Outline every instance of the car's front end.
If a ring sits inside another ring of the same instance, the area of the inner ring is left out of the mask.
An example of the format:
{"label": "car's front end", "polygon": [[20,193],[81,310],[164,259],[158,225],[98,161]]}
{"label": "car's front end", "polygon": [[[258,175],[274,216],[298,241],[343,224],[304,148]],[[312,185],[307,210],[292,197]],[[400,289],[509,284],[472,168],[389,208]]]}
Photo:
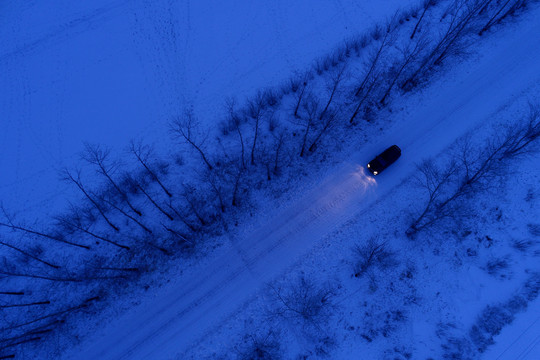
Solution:
{"label": "car's front end", "polygon": [[381,171],[380,167],[381,167],[379,163],[378,164],[377,159],[374,159],[374,160],[367,164],[367,168],[375,177]]}
{"label": "car's front end", "polygon": [[395,162],[401,155],[401,149],[397,145],[393,145],[385,150],[384,152],[380,154],[375,158],[367,164],[368,170],[375,176],[379,174],[389,166]]}

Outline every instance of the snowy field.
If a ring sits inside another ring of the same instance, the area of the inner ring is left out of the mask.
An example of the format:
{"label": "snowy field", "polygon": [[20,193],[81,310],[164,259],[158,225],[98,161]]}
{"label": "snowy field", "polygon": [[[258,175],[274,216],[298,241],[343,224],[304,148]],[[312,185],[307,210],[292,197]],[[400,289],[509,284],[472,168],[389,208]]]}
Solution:
{"label": "snowy field", "polygon": [[[83,4],[60,3],[54,12],[38,4],[6,4],[5,19],[25,18],[0,28],[2,38],[9,39],[0,61],[8,70],[0,75],[3,96],[0,104],[8,131],[1,134],[2,168],[14,169],[0,185],[1,200],[8,211],[2,219],[3,287],[11,291],[0,306],[5,325],[1,327],[0,357],[19,344],[32,343],[16,354],[20,358],[109,359],[251,359],[255,354],[266,359],[492,359],[505,358],[536,359],[539,328],[535,319],[540,283],[538,155],[522,156],[520,143],[511,143],[483,173],[483,157],[509,135],[530,114],[528,105],[540,103],[540,85],[538,5],[533,3],[517,10],[481,30],[480,22],[504,13],[508,3],[486,1],[487,7],[432,5],[417,33],[414,24],[427,12],[403,13],[386,23],[398,7],[416,4],[399,2],[266,3],[236,2],[234,6],[201,2],[120,1]],[[65,206],[65,198],[74,199],[58,180],[57,169],[78,167],[83,141],[111,146],[116,158],[133,137],[155,144],[164,163],[151,163],[126,177],[114,165],[102,167],[99,183],[86,176],[90,191],[58,219],[44,219]],[[449,196],[449,208],[438,198],[420,217],[426,198],[421,171],[452,169],[453,160],[460,162],[435,196]],[[363,164],[393,142],[401,146],[404,156],[380,177],[369,176]],[[210,136],[186,137],[186,108],[192,109]],[[179,116],[174,133],[194,148],[177,146],[170,140],[169,121]],[[277,98],[252,96],[273,86],[283,90]],[[241,111],[223,109],[226,98],[240,99]],[[292,75],[310,70],[297,85],[285,81]],[[338,47],[328,62],[312,63]],[[453,200],[451,191],[465,187],[466,193]],[[437,160],[416,168],[428,156]],[[42,219],[38,227],[22,220]],[[31,347],[44,334],[48,342]],[[366,36],[343,44],[362,31]],[[468,176],[479,170],[480,182]],[[15,295],[27,303],[12,303]],[[391,24],[372,31],[374,24]]]}
{"label": "snowy field", "polygon": [[[58,169],[78,165],[84,142],[104,144],[122,152],[132,138],[143,138],[148,142],[171,145],[167,123],[187,107],[192,107],[207,124],[213,124],[227,97],[243,98],[261,88],[280,84],[296,71],[308,68],[316,59],[332,50],[344,40],[392,15],[396,10],[420,2],[416,0],[353,1],[236,1],[232,2],[148,0],[75,2],[58,0],[51,2],[4,1],[1,6],[0,38],[3,45],[0,51],[0,115],[2,126],[0,134],[0,199],[12,212],[24,212],[25,218],[32,220],[44,206],[52,213],[63,208],[71,188],[59,181]],[[162,145],[162,153],[171,149]]]}

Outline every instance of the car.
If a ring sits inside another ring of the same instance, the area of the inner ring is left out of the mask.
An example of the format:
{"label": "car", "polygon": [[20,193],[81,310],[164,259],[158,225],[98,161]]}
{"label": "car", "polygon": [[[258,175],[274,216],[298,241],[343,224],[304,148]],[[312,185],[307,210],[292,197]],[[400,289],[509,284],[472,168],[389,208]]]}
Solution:
{"label": "car", "polygon": [[395,162],[401,155],[401,149],[396,145],[392,145],[383,152],[377,156],[371,161],[367,165],[368,170],[375,176],[379,174],[389,166]]}

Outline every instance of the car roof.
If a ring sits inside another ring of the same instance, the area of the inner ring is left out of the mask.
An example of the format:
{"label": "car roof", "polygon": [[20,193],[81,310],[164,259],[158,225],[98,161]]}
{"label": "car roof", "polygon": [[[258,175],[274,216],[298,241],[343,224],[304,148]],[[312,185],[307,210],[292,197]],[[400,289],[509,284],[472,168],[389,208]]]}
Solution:
{"label": "car roof", "polygon": [[384,151],[380,156],[386,159],[391,158],[399,157],[401,154],[401,150],[397,145],[393,145]]}

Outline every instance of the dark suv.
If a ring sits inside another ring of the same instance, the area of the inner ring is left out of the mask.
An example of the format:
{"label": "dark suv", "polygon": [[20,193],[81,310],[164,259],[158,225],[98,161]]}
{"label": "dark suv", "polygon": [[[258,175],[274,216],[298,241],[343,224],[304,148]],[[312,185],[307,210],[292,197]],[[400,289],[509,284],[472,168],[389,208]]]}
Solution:
{"label": "dark suv", "polygon": [[373,175],[377,175],[397,160],[401,155],[401,149],[397,145],[393,145],[380,154],[374,159],[367,164],[367,168]]}

